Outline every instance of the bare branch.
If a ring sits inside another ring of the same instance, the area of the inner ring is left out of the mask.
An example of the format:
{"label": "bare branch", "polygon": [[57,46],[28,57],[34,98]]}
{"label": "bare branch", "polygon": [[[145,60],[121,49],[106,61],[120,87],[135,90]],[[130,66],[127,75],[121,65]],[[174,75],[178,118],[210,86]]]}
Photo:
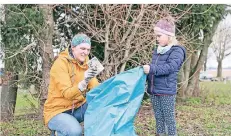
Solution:
{"label": "bare branch", "polygon": [[31,43],[27,45],[25,46],[27,47],[22,48],[24,49],[19,50],[14,54],[4,59],[9,59],[14,57],[18,55],[19,54],[21,54],[25,52],[30,50],[36,46],[36,43],[34,42],[32,43]]}

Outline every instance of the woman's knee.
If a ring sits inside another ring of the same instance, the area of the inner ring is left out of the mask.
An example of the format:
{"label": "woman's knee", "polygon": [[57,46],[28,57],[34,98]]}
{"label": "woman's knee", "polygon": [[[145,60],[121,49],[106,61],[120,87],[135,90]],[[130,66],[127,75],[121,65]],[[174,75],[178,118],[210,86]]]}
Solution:
{"label": "woman's knee", "polygon": [[82,128],[78,121],[77,122],[76,118],[71,115],[70,115],[66,113],[62,113],[52,118],[48,123],[48,127],[52,130],[54,130],[58,132],[58,136],[60,133],[60,135],[71,136],[81,136],[82,134]]}
{"label": "woman's knee", "polygon": [[70,129],[68,131],[68,136],[82,136],[82,128],[80,127],[75,128],[77,127],[70,127]]}

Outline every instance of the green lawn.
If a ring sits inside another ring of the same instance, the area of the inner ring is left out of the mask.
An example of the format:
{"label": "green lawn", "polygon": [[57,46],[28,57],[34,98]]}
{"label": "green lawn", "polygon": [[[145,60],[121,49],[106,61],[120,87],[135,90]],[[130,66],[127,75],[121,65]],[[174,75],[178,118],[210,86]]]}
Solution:
{"label": "green lawn", "polygon": [[[201,82],[200,87],[202,92],[200,97],[189,98],[184,102],[178,102],[176,105],[176,115],[178,135],[181,136],[195,135],[212,136],[210,135],[217,136],[231,136],[231,82],[225,84],[221,82]],[[136,124],[135,124],[138,136],[151,136],[155,135],[155,121],[153,112],[149,100],[144,103],[136,119]]]}
{"label": "green lawn", "polygon": [[38,99],[37,99],[33,97],[32,96],[30,93],[26,93],[26,92],[19,91],[17,95],[16,107],[15,111],[15,115],[21,115],[25,114],[29,112],[29,113],[33,113],[37,110],[38,106]]}
{"label": "green lawn", "polygon": [[36,115],[38,107],[38,99],[34,98],[33,98],[31,94],[23,91],[18,91],[16,104],[15,113],[15,118],[12,122],[6,123],[1,123],[1,129],[0,136],[16,136],[14,135],[21,136],[44,136],[49,135],[49,130],[43,125],[43,121],[41,120],[36,119]]}
{"label": "green lawn", "polygon": [[201,82],[200,87],[202,90],[202,97],[205,98],[201,100],[203,100],[207,103],[214,103],[216,105],[231,105],[231,83],[229,82],[228,81],[225,85],[223,82]]}
{"label": "green lawn", "polygon": [[[186,101],[182,102],[176,104],[176,115],[178,135],[181,136],[195,135],[212,136],[231,136],[231,84],[229,83],[225,84],[220,82],[201,82],[200,86],[202,91],[201,96],[199,97],[187,99]],[[16,115],[15,120],[9,123],[1,123],[1,131],[0,135],[9,136],[13,136],[17,135],[24,136],[44,136],[49,135],[49,130],[43,125],[43,121],[30,116],[30,114],[25,113],[35,113],[35,109],[37,108],[37,100],[32,98],[29,94],[23,93],[19,93],[17,98],[16,111]],[[144,101],[135,121],[135,125],[136,131],[139,136],[155,136],[155,121],[151,105],[149,98],[148,100]]]}

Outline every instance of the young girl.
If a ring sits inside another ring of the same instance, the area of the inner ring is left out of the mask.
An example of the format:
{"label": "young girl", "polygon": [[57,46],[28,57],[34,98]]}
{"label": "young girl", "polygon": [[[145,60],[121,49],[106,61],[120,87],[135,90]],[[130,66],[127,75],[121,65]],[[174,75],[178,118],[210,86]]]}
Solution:
{"label": "young girl", "polygon": [[[175,36],[175,26],[173,21],[166,19],[162,19],[157,22],[154,28],[155,34],[157,38],[158,48],[154,51],[151,64],[143,66],[145,74],[148,74],[148,92],[151,96],[151,99],[153,106],[156,122],[157,135],[161,136],[167,134],[170,136],[174,136],[177,135],[176,127],[175,112],[175,102],[177,91],[177,76],[180,69],[185,59],[186,51],[184,47],[178,45]],[[165,131],[165,127],[167,128],[167,132]]]}

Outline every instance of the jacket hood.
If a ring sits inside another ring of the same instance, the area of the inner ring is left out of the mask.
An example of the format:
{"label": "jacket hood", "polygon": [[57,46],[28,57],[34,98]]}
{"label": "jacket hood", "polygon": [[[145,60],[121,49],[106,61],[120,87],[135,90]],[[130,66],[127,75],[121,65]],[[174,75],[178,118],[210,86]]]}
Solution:
{"label": "jacket hood", "polygon": [[[186,58],[186,54],[187,52],[184,46],[178,45],[173,45],[170,49],[170,50],[174,48],[177,48],[178,47],[182,49],[184,53],[184,60],[183,60],[184,62]],[[153,53],[157,53],[157,49],[156,47],[153,51]]]}
{"label": "jacket hood", "polygon": [[171,47],[173,48],[178,47],[182,49],[184,53],[184,62],[186,58],[186,50],[184,46],[179,45],[175,45]]}

